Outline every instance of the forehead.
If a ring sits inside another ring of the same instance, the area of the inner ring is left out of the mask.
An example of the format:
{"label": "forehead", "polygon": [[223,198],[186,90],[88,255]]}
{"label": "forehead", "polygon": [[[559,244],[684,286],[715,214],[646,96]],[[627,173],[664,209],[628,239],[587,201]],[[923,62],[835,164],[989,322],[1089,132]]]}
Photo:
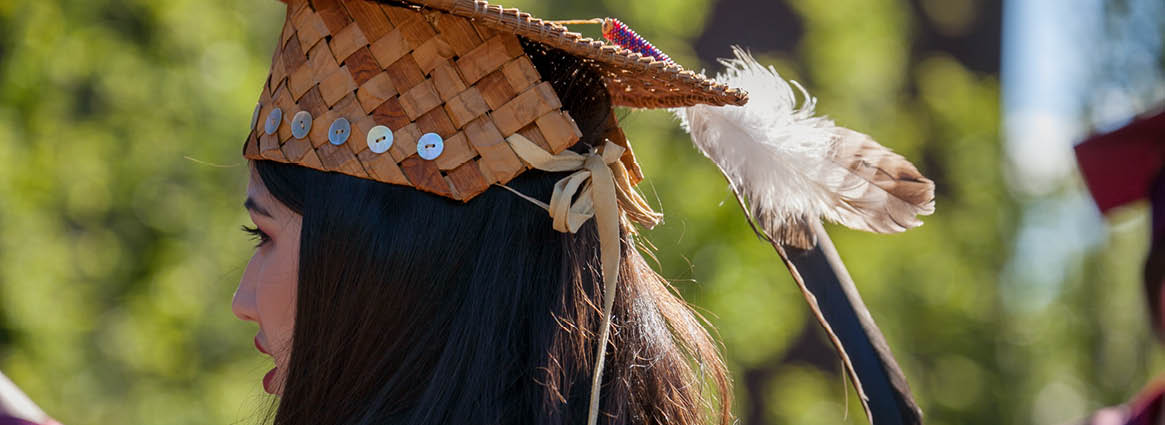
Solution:
{"label": "forehead", "polygon": [[249,175],[246,193],[246,197],[267,210],[272,212],[280,206],[278,202],[274,202],[273,196],[270,193],[263,182],[253,162],[249,165]]}
{"label": "forehead", "polygon": [[251,198],[257,198],[267,193],[266,187],[263,183],[253,162],[249,163],[248,182],[246,192],[247,196]]}

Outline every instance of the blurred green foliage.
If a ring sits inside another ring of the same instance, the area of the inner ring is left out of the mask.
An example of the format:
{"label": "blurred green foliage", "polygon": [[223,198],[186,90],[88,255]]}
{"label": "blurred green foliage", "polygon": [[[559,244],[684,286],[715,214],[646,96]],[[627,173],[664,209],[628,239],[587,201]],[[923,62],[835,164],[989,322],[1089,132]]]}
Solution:
{"label": "blurred green foliage", "polygon": [[[240,148],[283,16],[283,5],[271,0],[39,0],[0,2],[0,194],[0,368],[54,416],[69,425],[257,423],[270,400],[258,383],[269,362],[250,347],[255,326],[235,320],[228,305],[251,245],[236,228],[247,220],[240,206],[246,179]],[[931,424],[1052,423],[1128,398],[1148,376],[1151,345],[1141,317],[1137,254],[1146,241],[1135,231],[1117,232],[1111,252],[1083,260],[1052,304],[1017,309],[999,288],[1024,286],[1003,273],[1020,219],[1020,203],[1008,193],[1002,168],[998,76],[971,70],[950,54],[912,50],[920,17],[904,0],[787,0],[805,30],[795,51],[755,52],[787,76],[802,81],[820,101],[819,111],[872,136],[909,158],[938,183],[938,211],[924,226],[901,235],[881,236],[831,228],[844,259],[902,365]],[[716,169],[693,149],[672,118],[663,111],[634,111],[623,120],[648,178],[640,187],[667,217],[666,224],[647,234],[658,248],[659,268],[716,327],[737,383],[737,413],[744,423],[836,424],[866,421],[830,353],[800,348],[826,347],[800,296],[772,250],[753,236]],[[691,41],[708,31],[741,32],[750,28],[704,27],[716,0],[517,0],[504,3],[550,18],[619,16],[682,63],[701,69]]]}

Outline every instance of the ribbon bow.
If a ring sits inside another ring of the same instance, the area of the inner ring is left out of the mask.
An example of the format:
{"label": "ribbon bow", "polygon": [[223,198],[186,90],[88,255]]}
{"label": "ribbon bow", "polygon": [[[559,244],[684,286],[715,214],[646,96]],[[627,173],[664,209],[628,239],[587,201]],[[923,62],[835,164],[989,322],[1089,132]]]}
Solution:
{"label": "ribbon bow", "polygon": [[626,170],[619,160],[626,149],[607,140],[601,150],[582,154],[568,150],[557,154],[551,154],[520,134],[515,134],[506,139],[516,154],[536,169],[553,172],[575,171],[556,183],[548,204],[503,185],[508,190],[548,211],[553,219],[553,228],[560,232],[575,233],[588,219],[595,218],[600,242],[600,255],[603,284],[603,314],[592,381],[588,419],[588,424],[593,425],[597,422],[600,387],[616,286],[619,277],[620,253],[620,204],[625,205],[628,215],[634,220],[649,227],[657,223],[663,216],[652,211],[643,199],[630,188]]}
{"label": "ribbon bow", "polygon": [[[516,154],[536,169],[552,172],[575,171],[556,183],[549,204],[521,193],[507,186],[503,186],[525,199],[547,210],[553,219],[553,228],[560,232],[574,233],[590,218],[595,217],[600,228],[600,243],[602,243],[604,217],[609,217],[618,232],[618,209],[614,175],[608,164],[615,164],[626,149],[609,141],[604,146],[601,154],[593,152],[582,154],[567,150],[555,155],[548,152],[520,134],[514,134],[507,139]],[[571,200],[577,196],[577,200],[572,205]]]}

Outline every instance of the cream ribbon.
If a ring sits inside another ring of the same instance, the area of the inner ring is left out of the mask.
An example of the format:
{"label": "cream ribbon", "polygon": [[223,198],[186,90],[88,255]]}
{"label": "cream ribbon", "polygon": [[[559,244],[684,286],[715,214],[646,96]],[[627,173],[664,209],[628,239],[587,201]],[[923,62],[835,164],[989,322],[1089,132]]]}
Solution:
{"label": "cream ribbon", "polygon": [[[553,226],[556,231],[574,233],[590,218],[595,217],[600,243],[600,255],[603,284],[603,314],[593,376],[587,425],[596,425],[599,409],[599,396],[616,286],[620,267],[620,220],[619,199],[630,188],[617,188],[616,175],[625,176],[626,172],[619,160],[625,149],[607,140],[600,153],[593,152],[581,154],[569,150],[552,155],[530,140],[516,133],[506,139],[516,154],[532,166],[540,170],[554,172],[575,171],[556,183],[549,204],[535,199],[507,186],[502,186],[525,199],[547,210],[553,218]],[[657,223],[659,216],[648,208],[649,215],[653,214]]]}

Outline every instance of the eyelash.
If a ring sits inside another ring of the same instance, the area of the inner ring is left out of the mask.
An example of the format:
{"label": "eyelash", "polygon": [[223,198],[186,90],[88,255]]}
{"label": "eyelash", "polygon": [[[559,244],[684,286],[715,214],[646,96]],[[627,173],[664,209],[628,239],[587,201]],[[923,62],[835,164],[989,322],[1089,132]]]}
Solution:
{"label": "eyelash", "polygon": [[252,227],[244,225],[240,227],[243,231],[251,236],[251,239],[257,241],[255,247],[257,248],[262,246],[269,242],[271,238],[264,232],[256,227]]}

